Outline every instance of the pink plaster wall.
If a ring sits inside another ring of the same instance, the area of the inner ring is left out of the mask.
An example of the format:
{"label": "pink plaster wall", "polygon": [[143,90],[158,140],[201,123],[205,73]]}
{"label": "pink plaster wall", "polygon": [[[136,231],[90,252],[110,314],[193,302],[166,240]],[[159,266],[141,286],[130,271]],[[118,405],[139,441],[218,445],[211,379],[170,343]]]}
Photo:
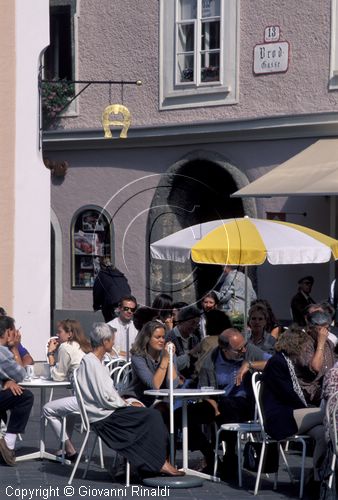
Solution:
{"label": "pink plaster wall", "polygon": [[[124,86],[124,103],[132,113],[133,125],[148,125],[230,120],[267,116],[338,111],[338,93],[328,91],[330,38],[330,0],[267,0],[241,1],[240,9],[239,103],[234,105],[165,111],[159,111],[158,89],[159,81],[159,1],[150,0],[100,0],[99,9],[97,0],[82,1],[78,23],[78,79],[88,79],[143,80],[143,87]],[[287,73],[254,76],[252,70],[254,45],[263,42],[264,27],[277,24],[281,29],[281,39],[290,42],[290,63]],[[79,99],[79,116],[63,120],[62,126],[68,128],[101,127],[101,113],[109,103],[109,89],[104,86],[91,86]],[[121,86],[112,86],[112,102],[121,102]]]}

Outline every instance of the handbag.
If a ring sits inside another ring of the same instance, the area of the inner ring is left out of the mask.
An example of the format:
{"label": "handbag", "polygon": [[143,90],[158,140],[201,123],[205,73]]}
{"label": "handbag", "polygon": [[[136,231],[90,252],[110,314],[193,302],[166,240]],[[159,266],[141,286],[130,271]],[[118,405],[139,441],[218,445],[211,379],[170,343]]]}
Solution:
{"label": "handbag", "polygon": [[[258,472],[258,469],[263,442],[247,442],[245,445],[243,454],[244,458],[243,463],[243,468],[253,472]],[[266,443],[264,461],[263,459],[262,473],[274,473],[278,471],[279,463],[279,450],[277,442],[273,442],[269,443]]]}

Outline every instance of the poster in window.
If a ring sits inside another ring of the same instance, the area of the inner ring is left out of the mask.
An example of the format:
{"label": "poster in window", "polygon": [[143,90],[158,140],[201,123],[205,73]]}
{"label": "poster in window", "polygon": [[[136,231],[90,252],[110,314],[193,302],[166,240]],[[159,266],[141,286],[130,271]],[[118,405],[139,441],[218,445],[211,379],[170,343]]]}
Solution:
{"label": "poster in window", "polygon": [[100,213],[95,211],[90,210],[92,211],[87,211],[83,213],[82,218],[82,230],[85,231],[104,231],[104,227],[102,219],[100,217]]}
{"label": "poster in window", "polygon": [[90,233],[90,234],[80,231],[74,234],[74,247],[76,255],[92,255],[98,254],[99,246],[99,242],[97,233]]}

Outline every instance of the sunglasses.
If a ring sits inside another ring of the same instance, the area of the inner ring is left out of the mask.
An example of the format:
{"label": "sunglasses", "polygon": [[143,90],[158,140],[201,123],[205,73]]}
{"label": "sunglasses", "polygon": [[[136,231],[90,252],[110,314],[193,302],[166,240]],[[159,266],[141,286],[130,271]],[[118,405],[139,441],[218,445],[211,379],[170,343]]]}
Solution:
{"label": "sunglasses", "polygon": [[135,306],[134,308],[125,306],[124,308],[123,306],[123,311],[126,312],[130,311],[130,312],[134,313],[136,310]]}
{"label": "sunglasses", "polygon": [[236,349],[230,348],[229,350],[234,353],[239,354],[243,353],[243,352],[247,346],[247,341],[243,346],[238,349]]}

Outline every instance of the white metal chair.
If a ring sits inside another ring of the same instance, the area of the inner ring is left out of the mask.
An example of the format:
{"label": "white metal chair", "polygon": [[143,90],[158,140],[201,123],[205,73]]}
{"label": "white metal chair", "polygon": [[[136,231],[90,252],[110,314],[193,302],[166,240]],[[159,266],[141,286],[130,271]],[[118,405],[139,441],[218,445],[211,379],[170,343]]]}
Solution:
{"label": "white metal chair", "polygon": [[127,362],[124,358],[118,357],[112,359],[104,365],[108,368],[110,374],[112,370],[118,367],[120,367],[120,368],[126,364]]}
{"label": "white metal chair", "polygon": [[[61,441],[61,463],[64,464],[66,459],[65,456],[66,455],[65,448],[66,434],[66,430],[67,416],[64,416],[62,419]],[[102,442],[101,438],[99,436],[98,441],[99,450],[100,458],[100,465],[103,470],[104,468],[104,460]],[[82,434],[84,430],[83,423],[81,419],[81,427],[78,431]],[[75,411],[71,413],[77,415],[81,416],[80,411],[77,412]],[[88,457],[87,460],[88,462]]]}
{"label": "white metal chair", "polygon": [[[89,437],[90,433],[93,432],[94,436],[94,441],[90,452],[88,458],[87,465],[83,474],[83,478],[85,478],[87,474],[92,456],[96,443],[98,436],[95,432],[91,431],[90,423],[85,406],[82,395],[81,389],[78,382],[77,377],[77,373],[78,369],[75,369],[73,373],[73,380],[75,393],[78,403],[81,417],[85,433],[85,436],[80,449],[77,459],[75,463],[70,477],[68,482],[69,486],[72,482],[77,469],[81,458]],[[130,483],[130,465],[127,460],[126,467],[126,486],[129,487]]]}
{"label": "white metal chair", "polygon": [[221,425],[216,434],[215,448],[214,465],[214,477],[217,473],[218,461],[218,451],[220,439],[220,436],[223,431],[227,431],[236,432],[237,436],[237,445],[238,467],[238,481],[239,487],[242,487],[242,441],[250,439],[253,440],[253,433],[261,433],[261,426],[259,422],[255,421],[241,423],[230,423]]}
{"label": "white metal chair", "polygon": [[129,383],[132,371],[131,362],[128,362],[123,365],[117,373],[115,387],[117,391],[120,391],[124,389],[128,384]]}
{"label": "white metal chair", "polygon": [[[262,447],[260,455],[259,463],[255,487],[254,495],[257,495],[261,478],[264,459],[267,445],[270,443],[277,442],[280,454],[281,454],[291,480],[293,480],[293,478],[281,443],[287,441],[300,442],[302,445],[301,470],[300,483],[299,498],[302,498],[303,494],[304,486],[305,459],[306,455],[306,440],[309,437],[305,435],[293,435],[282,441],[277,441],[271,438],[266,432],[264,428],[263,410],[261,404],[260,398],[261,384],[261,374],[257,372],[252,375],[252,383],[255,400],[257,408],[259,421],[261,426],[261,435]],[[277,484],[278,472],[275,475],[274,490]]]}
{"label": "white metal chair", "polygon": [[330,472],[328,485],[330,489],[332,488],[333,478],[334,476],[338,453],[338,431],[337,427],[338,411],[338,391],[329,397],[326,406],[326,420],[328,427],[332,449],[332,456],[330,468]]}

